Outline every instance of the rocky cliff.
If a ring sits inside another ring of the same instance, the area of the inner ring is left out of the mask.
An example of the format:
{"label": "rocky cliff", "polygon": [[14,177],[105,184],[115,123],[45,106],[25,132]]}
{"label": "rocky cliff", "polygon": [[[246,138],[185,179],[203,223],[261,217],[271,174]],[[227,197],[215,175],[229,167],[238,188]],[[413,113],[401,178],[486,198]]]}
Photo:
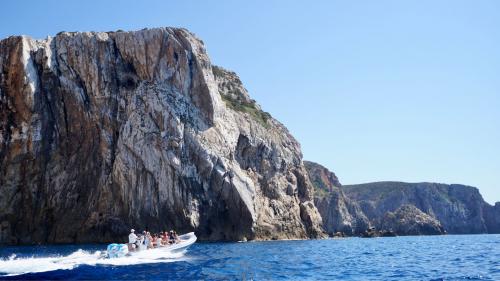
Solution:
{"label": "rocky cliff", "polygon": [[386,212],[393,212],[402,206],[408,204],[413,205],[425,213],[437,219],[448,233],[455,234],[463,234],[496,233],[499,225],[494,219],[494,211],[487,211],[495,209],[484,201],[478,189],[473,187],[455,184],[451,185],[432,183],[377,182],[358,185],[344,186],[345,195],[358,203],[366,216],[371,220],[382,217]]}
{"label": "rocky cliff", "polygon": [[423,212],[413,205],[403,205],[393,212],[387,212],[377,223],[377,229],[387,230],[393,232],[397,235],[440,235],[445,233],[444,229],[439,221],[433,217]]}
{"label": "rocky cliff", "polygon": [[318,209],[322,216],[325,230],[330,234],[340,231],[349,234],[357,234],[364,231],[368,227],[374,227],[379,230],[393,230],[396,234],[403,235],[437,234],[445,232],[455,234],[500,233],[500,202],[493,206],[486,203],[483,199],[477,188],[461,185],[451,185],[427,183],[380,182],[354,185],[341,186],[337,177],[325,168],[320,165],[310,162],[305,162],[308,173],[316,189],[315,200]]}
{"label": "rocky cliff", "polygon": [[483,214],[486,227],[489,233],[500,233],[500,202],[498,202],[493,206],[489,205],[488,203],[484,202],[483,207]]}
{"label": "rocky cliff", "polygon": [[37,41],[23,35],[0,40],[0,243],[60,243],[113,241],[127,233],[129,228],[160,230],[175,228],[178,232],[195,231],[202,240],[229,240],[303,238],[322,236],[321,219],[313,203],[313,190],[302,161],[300,146],[284,127],[251,100],[236,74],[211,65],[202,42],[185,29],[160,28],[129,32],[95,32],[75,33],[63,32],[52,38]]}
{"label": "rocky cliff", "polygon": [[315,203],[323,219],[323,227],[328,234],[333,235],[340,232],[346,235],[355,235],[364,232],[370,225],[369,221],[363,213],[357,203],[351,200],[345,196],[340,183],[336,175],[324,167],[314,162],[304,161],[305,166],[312,183],[315,188]]}

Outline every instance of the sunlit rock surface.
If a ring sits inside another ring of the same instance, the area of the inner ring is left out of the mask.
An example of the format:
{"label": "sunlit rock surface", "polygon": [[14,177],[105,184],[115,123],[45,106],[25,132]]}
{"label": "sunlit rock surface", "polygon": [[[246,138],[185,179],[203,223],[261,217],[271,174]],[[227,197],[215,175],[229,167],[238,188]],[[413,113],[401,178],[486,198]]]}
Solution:
{"label": "sunlit rock surface", "polygon": [[22,36],[14,36],[0,41],[0,244],[102,242],[124,239],[130,227],[155,231],[175,229],[179,232],[194,231],[203,240],[290,239],[322,236],[321,218],[313,202],[313,190],[304,167],[299,144],[283,126],[251,100],[236,74],[211,65],[202,41],[184,29],[160,28],[129,32],[110,32],[60,33],[52,38],[37,40]]}
{"label": "sunlit rock surface", "polygon": [[314,162],[304,161],[308,174],[315,189],[315,203],[322,217],[323,227],[329,235],[335,235],[339,233],[346,235],[357,235],[362,233],[370,227],[370,222],[363,213],[357,203],[346,197],[337,176],[326,168]]}
{"label": "sunlit rock surface", "polygon": [[392,231],[399,235],[420,235],[449,233],[456,234],[500,233],[500,202],[493,206],[485,202],[477,188],[456,184],[451,185],[431,183],[378,182],[355,185],[340,185],[338,178],[324,167],[316,163],[305,161],[306,168],[315,188],[315,203],[323,219],[323,227],[331,236],[340,231],[348,235],[363,234],[368,227],[373,227],[378,231]]}
{"label": "sunlit rock surface", "polygon": [[393,212],[388,212],[382,217],[377,225],[378,229],[394,232],[397,235],[441,235],[446,233],[440,222],[433,217],[423,212],[413,205],[403,205]]}
{"label": "sunlit rock surface", "polygon": [[372,220],[382,217],[388,212],[393,212],[404,205],[413,205],[423,212],[437,219],[448,233],[453,234],[464,234],[497,233],[499,224],[494,221],[495,217],[493,207],[486,203],[483,199],[478,189],[473,187],[455,184],[451,185],[431,183],[377,182],[357,185],[344,186],[344,191],[347,197],[357,202],[367,217]]}

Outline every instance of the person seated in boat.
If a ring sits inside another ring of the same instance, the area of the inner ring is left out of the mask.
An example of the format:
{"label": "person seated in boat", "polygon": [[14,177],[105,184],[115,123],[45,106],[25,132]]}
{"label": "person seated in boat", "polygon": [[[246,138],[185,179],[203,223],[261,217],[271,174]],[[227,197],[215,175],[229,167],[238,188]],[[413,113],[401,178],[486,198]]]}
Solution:
{"label": "person seated in boat", "polygon": [[152,239],[152,247],[155,248],[159,247],[159,243],[160,241],[158,236],[155,232],[155,234],[153,234]]}
{"label": "person seated in boat", "polygon": [[148,249],[152,249],[153,247],[152,241],[152,237],[150,233],[151,232],[147,232],[146,236],[147,238],[147,242],[146,244]]}
{"label": "person seated in boat", "polygon": [[171,229],[168,233],[168,244],[173,244],[174,241],[173,236],[173,232]]}
{"label": "person seated in boat", "polygon": [[172,230],[170,230],[169,235],[169,244],[175,244],[176,242],[175,236],[174,235],[174,231]]}
{"label": "person seated in boat", "polygon": [[136,246],[136,251],[139,251],[144,249],[144,236],[140,234],[139,234],[137,239]]}
{"label": "person seated in boat", "polygon": [[164,244],[167,245],[168,245],[168,232],[166,231],[164,231],[162,235],[162,239]]}
{"label": "person seated in boat", "polygon": [[180,242],[180,239],[176,231],[174,229],[174,234],[175,242],[178,243]]}
{"label": "person seated in boat", "polygon": [[131,229],[131,233],[129,235],[128,240],[129,238],[128,247],[129,251],[134,251],[137,245],[136,246],[137,240],[137,236],[134,229]]}
{"label": "person seated in boat", "polygon": [[158,238],[159,240],[159,246],[163,246],[167,245],[167,241],[163,233],[160,233]]}
{"label": "person seated in boat", "polygon": [[156,248],[161,247],[161,235],[157,234],[155,234],[156,240],[155,248],[156,246]]}
{"label": "person seated in boat", "polygon": [[147,242],[146,240],[147,236],[147,232],[145,231],[144,230],[140,236],[141,244],[142,245],[147,247]]}
{"label": "person seated in boat", "polygon": [[161,238],[161,242],[163,246],[169,245],[168,244],[168,232],[166,231],[160,233]]}
{"label": "person seated in boat", "polygon": [[163,231],[164,232],[160,232],[160,235],[162,243],[163,246],[169,244],[167,243],[168,241],[168,235],[165,235],[167,234]]}
{"label": "person seated in boat", "polygon": [[143,243],[145,246],[145,247],[149,249],[150,241],[148,234],[145,230],[144,233],[143,237],[144,237]]}

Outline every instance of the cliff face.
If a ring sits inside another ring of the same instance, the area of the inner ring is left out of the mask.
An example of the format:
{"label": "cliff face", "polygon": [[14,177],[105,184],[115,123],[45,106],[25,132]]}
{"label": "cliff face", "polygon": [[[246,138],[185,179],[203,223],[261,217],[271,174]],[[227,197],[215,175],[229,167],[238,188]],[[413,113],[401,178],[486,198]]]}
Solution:
{"label": "cliff face", "polygon": [[380,220],[377,224],[378,229],[388,230],[393,232],[397,235],[440,235],[445,233],[444,229],[439,221],[431,216],[423,212],[413,205],[404,205],[393,212],[387,212]]}
{"label": "cliff face", "polygon": [[489,233],[500,233],[500,202],[498,202],[493,206],[490,205],[485,202],[483,206],[483,214],[486,227]]}
{"label": "cliff face", "polygon": [[359,234],[371,226],[381,230],[391,230],[401,235],[439,234],[445,231],[454,234],[500,233],[500,202],[492,207],[484,201],[477,188],[461,185],[450,185],[431,183],[380,182],[355,185],[341,186],[336,176],[325,168],[320,165],[310,162],[305,162],[308,173],[316,189],[315,198],[316,205],[323,219],[323,226],[328,233],[332,234],[338,231],[348,234]]}
{"label": "cliff face", "polygon": [[316,191],[315,196],[326,196],[331,192],[342,186],[337,176],[322,165],[309,161],[304,161],[304,164],[308,172],[310,179],[314,186]]}
{"label": "cliff face", "polygon": [[333,235],[339,231],[347,235],[353,235],[361,233],[371,226],[368,220],[361,210],[357,203],[351,200],[345,196],[340,183],[336,175],[321,165],[307,161],[303,161],[308,172],[310,178],[315,188],[315,203],[321,215],[323,222],[323,227],[328,234]]}
{"label": "cliff face", "polygon": [[322,236],[321,219],[313,203],[313,190],[302,162],[299,144],[281,124],[265,113],[251,100],[235,74],[212,66],[201,41],[184,29],[162,28],[131,32],[83,33],[61,33],[53,38],[38,40],[18,36],[0,40],[0,243],[35,243],[108,242],[127,233],[129,228],[160,230],[174,228],[181,232],[194,230],[202,240],[222,240],[301,238]]}
{"label": "cliff face", "polygon": [[365,184],[348,186],[344,186],[344,191],[349,198],[359,203],[365,215],[371,220],[381,217],[387,212],[393,212],[401,206],[409,204],[413,205],[425,213],[437,219],[448,233],[457,234],[471,234],[495,232],[494,227],[495,223],[487,222],[486,209],[487,203],[485,203],[477,188],[461,185],[450,185],[431,183],[378,182]]}

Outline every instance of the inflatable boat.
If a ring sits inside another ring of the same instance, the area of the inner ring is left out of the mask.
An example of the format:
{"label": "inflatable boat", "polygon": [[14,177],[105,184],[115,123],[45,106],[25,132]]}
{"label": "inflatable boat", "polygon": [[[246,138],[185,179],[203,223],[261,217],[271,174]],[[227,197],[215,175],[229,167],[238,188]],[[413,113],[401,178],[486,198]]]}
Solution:
{"label": "inflatable boat", "polygon": [[147,249],[146,245],[141,244],[133,251],[129,251],[129,248],[127,244],[112,244],[108,245],[107,250],[104,257],[111,258],[116,258],[134,255],[139,254],[145,254],[150,251],[154,251],[156,252],[160,251],[166,253],[171,253],[180,252],[186,250],[190,246],[196,242],[197,238],[193,231],[186,234],[178,236],[178,243],[158,247],[151,249]]}

